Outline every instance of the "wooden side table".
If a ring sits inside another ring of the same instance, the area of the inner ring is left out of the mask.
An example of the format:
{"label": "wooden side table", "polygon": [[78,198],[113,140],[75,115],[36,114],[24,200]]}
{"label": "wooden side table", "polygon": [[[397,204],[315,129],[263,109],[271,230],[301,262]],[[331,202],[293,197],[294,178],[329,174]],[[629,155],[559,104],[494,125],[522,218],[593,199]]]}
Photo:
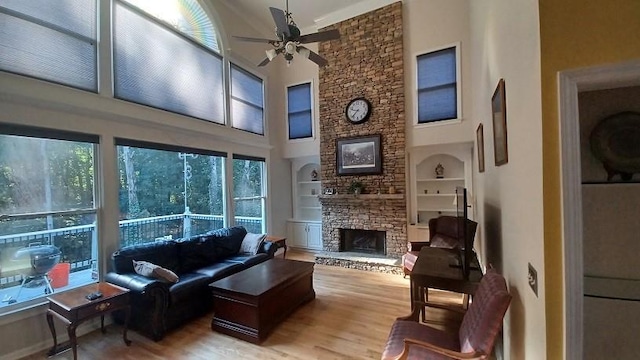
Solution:
{"label": "wooden side table", "polygon": [[284,248],[283,259],[286,258],[287,246],[285,237],[275,236],[270,236],[270,235],[266,237],[266,241],[268,241],[276,244],[278,248]]}
{"label": "wooden side table", "polygon": [[[53,346],[46,355],[51,356],[57,354],[70,348],[73,350],[73,358],[77,360],[77,349],[76,328],[84,321],[97,316],[101,316],[101,331],[105,334],[104,321],[104,315],[116,310],[124,309],[126,314],[123,333],[123,340],[128,347],[131,343],[127,338],[127,327],[130,315],[129,290],[106,282],[91,284],[47,297],[49,301],[49,308],[46,315],[48,324],[53,338]],[[57,343],[56,333],[53,321],[53,315],[66,324],[69,337],[69,341],[61,344]],[[94,292],[101,292],[103,296],[90,302],[86,297],[87,295]]]}

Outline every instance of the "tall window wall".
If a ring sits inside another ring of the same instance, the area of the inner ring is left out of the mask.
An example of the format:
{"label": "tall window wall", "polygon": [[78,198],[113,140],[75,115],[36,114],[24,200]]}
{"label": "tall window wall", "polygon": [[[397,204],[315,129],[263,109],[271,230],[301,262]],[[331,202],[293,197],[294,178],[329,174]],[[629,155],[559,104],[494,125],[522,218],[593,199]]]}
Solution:
{"label": "tall window wall", "polygon": [[[0,71],[11,72],[98,93],[98,82],[113,82],[111,87],[115,98],[231,127],[263,136],[265,132],[263,79],[237,64],[225,65],[227,61],[221,52],[216,27],[198,0],[61,0],[53,2],[44,0],[5,0],[0,2]],[[111,47],[113,61],[99,64],[111,67],[113,78],[99,79],[98,64],[98,28],[112,28],[111,44],[105,42],[101,46]],[[98,16],[98,9],[103,1],[112,5],[113,17]],[[100,27],[101,20],[113,20],[111,25]],[[232,114],[228,120],[226,114]]]}
{"label": "tall window wall", "polygon": [[224,166],[226,154],[209,152],[192,149],[182,149],[154,144],[147,144],[126,140],[118,140],[119,197],[120,225],[120,245],[127,246],[162,239],[177,239],[225,227],[225,199]]}
{"label": "tall window wall", "polygon": [[[135,117],[113,120],[119,113],[107,114],[109,126],[87,127],[83,117],[93,117],[87,112],[77,113],[62,105],[55,110],[73,119],[44,118],[36,122],[43,128],[7,126],[8,123],[22,123],[22,119],[0,116],[0,231],[0,315],[42,299],[52,291],[61,291],[97,280],[110,254],[99,253],[102,245],[98,229],[115,229],[115,224],[98,224],[95,194],[105,194],[104,184],[118,178],[119,199],[117,211],[99,219],[118,219],[121,246],[160,239],[176,238],[234,224],[245,225],[251,232],[266,232],[265,159],[237,155],[227,160],[227,152],[216,152],[216,142],[189,148],[148,142],[128,133],[129,127],[142,128],[147,124],[135,124]],[[262,78],[236,64],[231,65],[221,52],[216,28],[197,0],[2,0],[0,6],[0,72],[16,74],[83,90],[69,95],[94,96],[97,104],[109,97],[205,121],[213,127],[236,128],[264,136],[264,88]],[[53,246],[60,250],[58,263],[68,265],[68,277],[60,283],[52,269],[44,269],[53,278],[48,286],[42,273],[34,274],[28,257],[30,246]],[[97,61],[103,46],[112,50],[106,61]],[[61,122],[66,126],[89,134],[54,130]],[[99,15],[97,10],[112,6],[112,16]],[[101,35],[98,42],[98,29],[112,29],[112,36]],[[42,82],[34,81],[32,86],[52,88]],[[141,107],[128,107],[134,116]],[[98,78],[102,74],[112,74],[113,78]],[[109,89],[107,94],[94,95],[105,89]],[[195,126],[184,133],[194,133]],[[120,101],[111,103],[122,108]],[[101,115],[111,110],[102,108]],[[234,179],[230,185],[224,179]]]}
{"label": "tall window wall", "polygon": [[234,220],[235,224],[245,226],[249,232],[258,233],[262,233],[266,232],[265,212],[266,199],[265,166],[265,159],[261,158],[238,155],[233,155],[233,180]]}
{"label": "tall window wall", "polygon": [[24,304],[68,285],[70,273],[84,272],[87,276],[77,279],[76,286],[95,281],[90,272],[98,257],[95,190],[95,160],[98,137],[69,133],[46,131],[28,128],[3,126],[0,134],[0,228],[0,314],[3,308],[16,303]]}

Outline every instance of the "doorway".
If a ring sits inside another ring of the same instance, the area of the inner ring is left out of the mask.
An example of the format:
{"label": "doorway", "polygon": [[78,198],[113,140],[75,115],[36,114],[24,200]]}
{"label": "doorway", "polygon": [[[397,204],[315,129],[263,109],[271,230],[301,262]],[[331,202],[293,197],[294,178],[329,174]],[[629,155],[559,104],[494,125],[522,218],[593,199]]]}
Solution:
{"label": "doorway", "polygon": [[[584,284],[585,266],[583,259],[585,230],[583,216],[583,186],[582,182],[579,95],[584,92],[635,86],[640,85],[640,60],[618,64],[566,71],[559,73],[559,104],[562,172],[563,233],[565,274],[565,319],[566,345],[565,354],[567,359],[585,359],[585,323],[583,315],[585,308],[585,288]],[[608,330],[600,328],[601,333]]]}

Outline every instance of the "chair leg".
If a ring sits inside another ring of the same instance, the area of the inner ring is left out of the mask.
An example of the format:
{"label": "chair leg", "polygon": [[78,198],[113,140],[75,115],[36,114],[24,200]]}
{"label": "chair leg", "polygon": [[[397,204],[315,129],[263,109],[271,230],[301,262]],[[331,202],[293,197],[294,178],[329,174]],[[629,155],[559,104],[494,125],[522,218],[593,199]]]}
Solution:
{"label": "chair leg", "polygon": [[427,308],[426,303],[428,300],[428,288],[426,287],[422,287],[419,289],[421,298],[423,303],[421,306],[422,307],[421,312],[421,318],[422,322],[426,322],[426,312]]}

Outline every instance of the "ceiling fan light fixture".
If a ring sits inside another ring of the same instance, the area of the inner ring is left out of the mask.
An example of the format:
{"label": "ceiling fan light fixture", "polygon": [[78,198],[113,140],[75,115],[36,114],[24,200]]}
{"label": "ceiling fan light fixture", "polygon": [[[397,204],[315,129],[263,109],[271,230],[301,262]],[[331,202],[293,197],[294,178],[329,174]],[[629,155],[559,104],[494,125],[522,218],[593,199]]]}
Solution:
{"label": "ceiling fan light fixture", "polygon": [[289,66],[296,52],[301,56],[313,62],[318,66],[322,67],[327,65],[327,60],[315,52],[301,45],[316,42],[335,40],[340,38],[340,33],[337,29],[316,32],[311,34],[301,35],[300,30],[294,21],[289,11],[288,0],[286,1],[286,10],[282,10],[274,7],[269,7],[273,19],[276,26],[275,31],[277,40],[270,39],[235,36],[233,37],[243,41],[267,43],[272,45],[274,48],[266,51],[266,57],[257,66],[265,66],[281,53]]}
{"label": "ceiling fan light fixture", "polygon": [[291,55],[295,53],[296,49],[296,45],[294,42],[290,41],[288,42],[287,42],[285,46],[285,50],[286,54],[291,54]]}
{"label": "ceiling fan light fixture", "polygon": [[299,49],[298,47],[298,53],[303,57],[308,59],[310,55],[310,50],[304,47],[300,47]]}
{"label": "ceiling fan light fixture", "polygon": [[274,49],[270,49],[265,51],[266,53],[266,55],[269,60],[270,61],[274,59],[277,55],[277,51]]}

